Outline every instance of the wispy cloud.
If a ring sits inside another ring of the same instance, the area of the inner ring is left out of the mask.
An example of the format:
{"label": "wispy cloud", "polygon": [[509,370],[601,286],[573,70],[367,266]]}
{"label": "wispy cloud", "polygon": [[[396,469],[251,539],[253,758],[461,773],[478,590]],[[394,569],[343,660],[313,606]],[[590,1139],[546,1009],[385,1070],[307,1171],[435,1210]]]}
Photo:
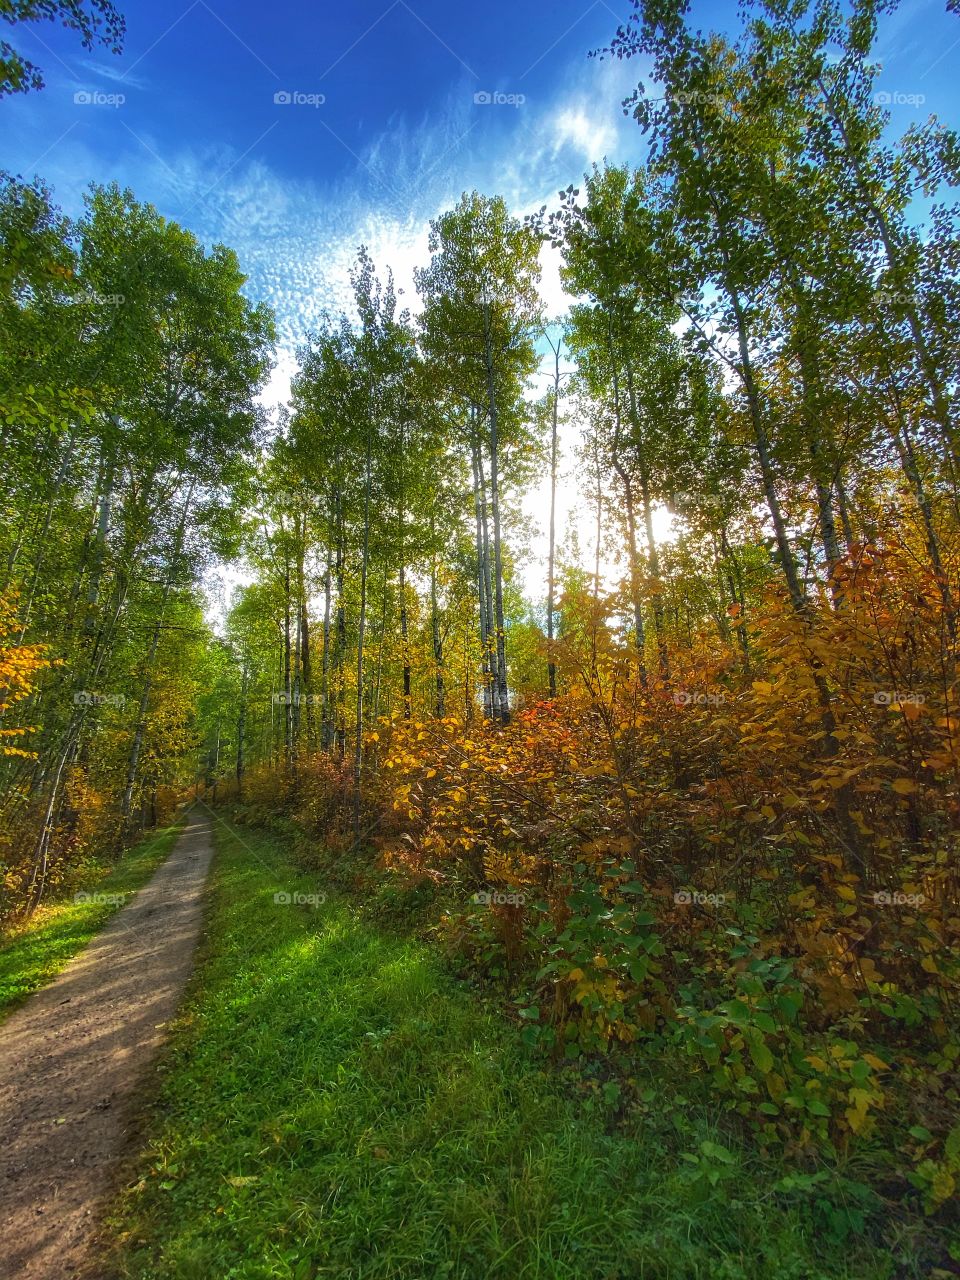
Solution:
{"label": "wispy cloud", "polygon": [[[428,222],[469,188],[501,193],[519,215],[555,201],[558,189],[578,180],[591,161],[637,157],[636,126],[622,118],[618,105],[635,78],[635,72],[595,63],[571,68],[555,101],[512,107],[475,106],[470,84],[451,91],[445,110],[413,124],[400,115],[363,147],[338,179],[295,181],[279,174],[254,146],[249,155],[225,146],[168,145],[152,134],[119,129],[124,144],[107,164],[81,140],[71,138],[49,156],[48,175],[69,210],[76,213],[86,178],[118,179],[169,217],[185,222],[206,244],[222,242],[235,249],[249,278],[248,293],[276,309],[282,349],[291,353],[325,311],[350,308],[349,271],[359,245],[366,243],[380,268],[392,267],[405,303],[413,303],[413,268],[426,262]],[[563,302],[555,260],[545,253],[544,291],[547,308],[554,313]]]}
{"label": "wispy cloud", "polygon": [[88,58],[81,58],[78,63],[82,68],[96,78],[113,82],[122,83],[133,88],[143,90],[148,88],[149,81],[144,77],[128,72],[124,72],[122,64],[118,63],[114,64]]}
{"label": "wispy cloud", "polygon": [[[593,162],[638,162],[641,146],[636,125],[623,117],[620,105],[640,75],[638,64],[575,62],[556,78],[560,87],[550,100],[532,96],[520,105],[474,103],[475,84],[466,76],[450,91],[444,108],[414,122],[399,112],[365,145],[335,138],[347,161],[340,177],[297,181],[280,173],[256,146],[244,157],[242,148],[182,144],[173,148],[152,134],[121,129],[109,164],[81,138],[73,136],[47,157],[46,173],[69,212],[78,212],[81,191],[91,177],[120,180],[167,216],[185,223],[207,244],[225,243],[234,249],[248,278],[246,293],[276,310],[279,334],[277,365],[260,398],[269,407],[286,401],[296,365],[294,351],[325,312],[352,311],[349,275],[359,244],[367,245],[379,270],[392,268],[402,304],[417,308],[413,269],[428,262],[428,223],[469,189],[502,194],[517,216],[556,203],[558,191],[580,179]],[[525,509],[531,525],[531,557],[521,572],[530,595],[541,595],[548,493],[544,482],[529,496]],[[560,284],[558,253],[543,246],[541,292],[547,313],[556,316],[569,302]],[[562,481],[559,494],[561,524],[590,522],[572,480]],[[584,548],[589,546],[589,529],[581,529]]]}

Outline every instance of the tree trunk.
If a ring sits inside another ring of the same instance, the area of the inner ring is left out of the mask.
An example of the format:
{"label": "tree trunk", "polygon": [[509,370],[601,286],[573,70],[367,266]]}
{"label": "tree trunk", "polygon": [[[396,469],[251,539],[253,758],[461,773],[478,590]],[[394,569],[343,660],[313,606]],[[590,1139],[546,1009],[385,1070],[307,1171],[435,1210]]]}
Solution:
{"label": "tree trunk", "polygon": [[285,768],[289,772],[292,766],[293,748],[293,698],[291,660],[291,622],[290,569],[288,553],[285,548],[284,555],[285,560],[284,573],[284,614],[283,659],[284,717],[284,758]]}
{"label": "tree trunk", "polygon": [[506,648],[503,597],[503,582],[499,483],[499,459],[498,416],[490,323],[490,302],[484,301],[485,356],[486,364],[489,422],[490,476],[491,508],[493,527],[494,573],[494,622],[497,659],[495,674],[499,705],[498,709],[500,722],[505,725],[510,720],[509,695],[506,661]]}
{"label": "tree trunk", "polygon": [[558,342],[555,354],[554,392],[552,406],[550,468],[550,504],[548,546],[548,580],[546,625],[548,646],[548,656],[547,669],[549,698],[554,699],[557,693],[556,667],[553,648],[554,642],[555,549],[556,495],[558,444],[558,410],[560,377],[559,360],[560,346]]}
{"label": "tree trunk", "polygon": [[328,752],[333,741],[333,733],[334,723],[330,685],[330,660],[331,598],[333,569],[328,548],[328,561],[324,581],[324,605],[321,677],[321,749]]}
{"label": "tree trunk", "polygon": [[[431,560],[430,591],[431,595],[431,623],[435,677],[435,713],[438,718],[443,718],[445,714],[445,702],[443,645],[440,628],[437,598],[437,574],[436,555],[434,551]],[[431,538],[434,534],[434,522],[431,518]]]}
{"label": "tree trunk", "polygon": [[339,759],[345,759],[346,749],[345,663],[346,653],[346,624],[344,590],[345,549],[344,540],[344,516],[342,491],[337,491],[336,585],[337,589],[336,634],[334,650],[334,667],[337,685],[335,723],[335,740]]}
{"label": "tree trunk", "polygon": [[[630,586],[635,628],[634,642],[638,657],[639,674],[642,683],[646,685],[646,672],[644,656],[645,642],[636,529],[636,520],[631,479],[620,458],[620,441],[622,437],[622,418],[620,400],[619,376],[613,339],[611,314],[607,308],[608,336],[608,345],[614,400],[614,439],[612,451],[612,464],[623,486],[627,526]],[[599,584],[600,543],[599,538],[600,520],[598,510],[598,535],[596,580]]]}
{"label": "tree trunk", "polygon": [[637,455],[648,552],[648,565],[653,584],[653,616],[660,674],[666,680],[669,676],[669,664],[664,629],[664,620],[660,573],[659,554],[654,534],[652,511],[651,490],[647,461],[637,407],[632,368],[627,361],[626,372],[632,424],[634,428]]}
{"label": "tree trunk", "polygon": [[401,563],[399,575],[400,609],[400,620],[402,661],[403,713],[404,719],[408,720],[412,719],[412,704],[411,671],[409,651],[408,616],[406,598],[406,577],[404,567]]}
{"label": "tree trunk", "polygon": [[496,719],[498,712],[499,685],[495,678],[496,654],[492,640],[493,622],[492,590],[490,581],[489,540],[487,527],[485,489],[479,443],[474,441],[473,457],[477,534],[481,640],[485,711],[489,718]]}
{"label": "tree trunk", "polygon": [[358,844],[360,838],[363,732],[363,669],[368,565],[373,433],[372,419],[368,424],[365,463],[364,513],[357,651],[356,734],[354,753],[354,837]]}
{"label": "tree trunk", "polygon": [[242,798],[243,779],[245,770],[244,741],[246,726],[247,706],[246,702],[249,676],[249,668],[245,658],[242,666],[240,700],[238,712],[237,727],[236,776],[238,800]]}

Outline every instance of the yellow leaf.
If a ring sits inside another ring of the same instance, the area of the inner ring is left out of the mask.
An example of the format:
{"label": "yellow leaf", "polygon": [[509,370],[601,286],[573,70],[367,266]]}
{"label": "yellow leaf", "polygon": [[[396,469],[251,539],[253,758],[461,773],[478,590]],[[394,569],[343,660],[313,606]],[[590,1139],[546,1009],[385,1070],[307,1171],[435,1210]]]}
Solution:
{"label": "yellow leaf", "polygon": [[782,1076],[775,1072],[769,1072],[764,1079],[770,1096],[776,1101],[782,1098],[786,1091],[786,1082]]}
{"label": "yellow leaf", "polygon": [[855,1133],[859,1133],[866,1125],[868,1121],[868,1116],[866,1112],[851,1107],[845,1109],[845,1116],[850,1129]]}
{"label": "yellow leaf", "polygon": [[949,1169],[940,1166],[934,1178],[930,1190],[934,1206],[945,1203],[953,1194],[956,1186],[955,1180]]}
{"label": "yellow leaf", "polygon": [[917,785],[913,780],[902,778],[894,780],[891,786],[892,790],[899,794],[904,795],[912,794],[918,790]]}

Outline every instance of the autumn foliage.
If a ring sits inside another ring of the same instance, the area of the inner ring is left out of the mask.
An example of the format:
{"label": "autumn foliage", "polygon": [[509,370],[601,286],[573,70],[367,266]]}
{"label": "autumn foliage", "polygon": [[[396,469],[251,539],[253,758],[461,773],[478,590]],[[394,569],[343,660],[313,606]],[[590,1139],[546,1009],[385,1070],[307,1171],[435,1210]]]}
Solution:
{"label": "autumn foliage", "polygon": [[[960,912],[957,877],[957,684],[941,655],[950,624],[937,580],[918,565],[907,541],[891,536],[857,549],[837,571],[833,597],[804,618],[775,587],[738,622],[749,634],[749,659],[720,650],[706,632],[690,647],[671,646],[669,678],[642,670],[630,640],[615,625],[617,598],[567,597],[563,613],[577,622],[552,649],[564,692],[554,700],[527,699],[506,728],[481,717],[385,718],[365,738],[365,840],[383,871],[403,885],[430,885],[438,905],[432,929],[461,964],[504,974],[531,1039],[567,1059],[662,1040],[711,1077],[724,1104],[755,1127],[763,1142],[839,1148],[871,1133],[886,1109],[908,1108],[899,1143],[906,1169],[931,1210],[951,1197],[960,1168],[946,1100],[956,1087],[959,1053],[954,1012],[960,989]],[[278,790],[276,773],[252,778],[247,808],[291,813],[298,830],[323,837],[343,857],[351,845],[350,773],[320,756]]]}

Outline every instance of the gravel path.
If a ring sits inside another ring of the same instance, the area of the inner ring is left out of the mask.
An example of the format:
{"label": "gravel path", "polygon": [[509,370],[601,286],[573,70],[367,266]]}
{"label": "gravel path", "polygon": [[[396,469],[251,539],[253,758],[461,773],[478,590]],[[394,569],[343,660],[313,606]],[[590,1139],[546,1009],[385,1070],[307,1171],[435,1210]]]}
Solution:
{"label": "gravel path", "polygon": [[194,949],[202,923],[203,891],[212,852],[209,820],[195,808],[170,856],[148,883],[61,974],[0,1026],[0,1276],[14,1280],[43,1280],[88,1274],[91,1261],[87,1252],[101,1202],[112,1192],[134,1115],[137,1085],[158,1049],[192,969]]}

